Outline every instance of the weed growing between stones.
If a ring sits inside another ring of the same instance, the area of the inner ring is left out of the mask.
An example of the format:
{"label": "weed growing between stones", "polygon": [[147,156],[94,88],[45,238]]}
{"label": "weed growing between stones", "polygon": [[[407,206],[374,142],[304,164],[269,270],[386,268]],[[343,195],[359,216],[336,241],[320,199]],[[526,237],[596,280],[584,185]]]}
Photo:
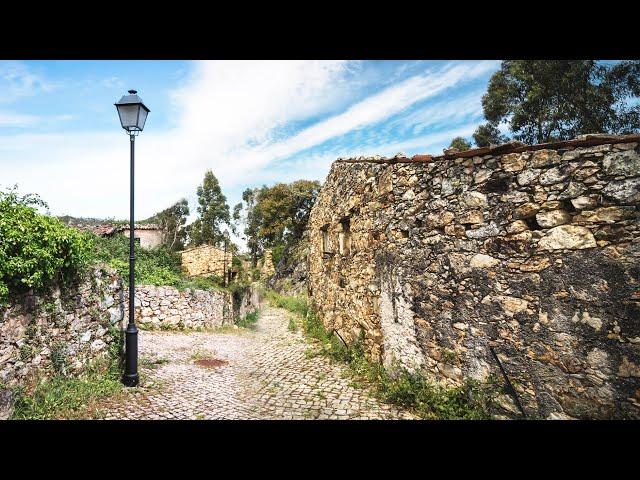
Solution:
{"label": "weed growing between stones", "polygon": [[121,382],[122,370],[123,336],[121,329],[116,325],[110,325],[108,332],[112,339],[109,345],[108,353],[87,363],[83,372],[78,376],[67,375],[69,361],[66,344],[60,340],[51,346],[51,356],[52,366],[55,373],[52,378],[36,379],[32,383],[18,387],[14,390],[15,406],[11,419],[77,419],[97,416],[95,405],[99,400],[120,394],[124,390]]}
{"label": "weed growing between stones", "polygon": [[289,317],[288,330],[295,333],[296,331],[297,333],[298,329],[297,324],[293,316],[291,317]]}
{"label": "weed growing between stones", "polygon": [[385,402],[400,406],[413,411],[425,419],[490,419],[499,388],[495,378],[485,382],[469,380],[459,387],[448,388],[429,380],[422,373],[412,373],[398,367],[391,374],[381,364],[370,361],[365,355],[362,339],[349,346],[345,345],[337,336],[327,330],[308,305],[305,297],[285,297],[273,291],[266,291],[266,298],[274,306],[286,309],[300,316],[300,323],[306,336],[318,343],[320,353],[348,365],[350,374],[358,386],[370,386],[376,396]]}
{"label": "weed growing between stones", "polygon": [[249,313],[243,318],[239,319],[236,323],[237,326],[243,328],[250,328],[254,327],[258,320],[260,313],[258,309],[256,311]]}
{"label": "weed growing between stones", "polygon": [[69,377],[59,373],[48,379],[41,380],[34,385],[20,387],[14,392],[16,397],[15,408],[12,419],[74,419],[92,417],[95,412],[93,407],[96,401],[104,398],[111,397],[121,392],[123,388],[121,381],[121,371],[114,359],[104,357],[90,362],[83,373],[77,377]]}
{"label": "weed growing between stones", "polygon": [[141,357],[140,365],[142,368],[155,369],[164,364],[169,363],[169,359],[165,358],[151,358],[143,357],[142,359]]}

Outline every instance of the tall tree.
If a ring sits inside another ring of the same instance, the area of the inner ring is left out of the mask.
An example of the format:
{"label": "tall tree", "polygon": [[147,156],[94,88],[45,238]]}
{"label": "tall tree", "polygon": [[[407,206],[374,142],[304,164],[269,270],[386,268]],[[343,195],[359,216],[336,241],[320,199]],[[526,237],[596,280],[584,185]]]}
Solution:
{"label": "tall tree", "polygon": [[190,241],[194,245],[208,244],[213,245],[220,245],[224,239],[221,228],[224,224],[229,225],[231,221],[229,207],[226,199],[221,190],[218,180],[211,170],[206,170],[203,182],[197,189],[198,205],[197,210],[199,217],[190,225],[189,232]]}
{"label": "tall tree", "polygon": [[492,145],[497,145],[506,142],[507,138],[501,134],[499,130],[496,125],[490,123],[486,123],[479,126],[473,134],[474,141],[478,147],[486,147]]}
{"label": "tall tree", "polygon": [[264,186],[260,188],[244,190],[243,197],[246,212],[244,233],[254,266],[258,256],[266,248],[276,249],[280,252],[300,239],[306,226],[311,209],[321,186],[318,181],[299,180],[289,184],[279,183],[271,187]]}
{"label": "tall tree", "polygon": [[465,138],[461,137],[455,137],[451,142],[449,146],[449,148],[454,148],[460,151],[464,151],[468,150],[472,148],[471,144]]}
{"label": "tall tree", "polygon": [[622,134],[640,130],[640,104],[631,100],[640,96],[640,61],[636,60],[607,64],[593,60],[510,60],[502,62],[500,70],[491,77],[487,91],[482,100],[484,114],[490,125],[496,127],[501,122],[507,122],[515,139],[528,143],[540,143],[549,141],[570,139],[584,133],[605,133]]}
{"label": "tall tree", "polygon": [[160,224],[164,232],[164,244],[172,249],[177,250],[183,249],[187,232],[185,226],[189,210],[188,201],[183,198],[170,207],[154,215],[149,221]]}

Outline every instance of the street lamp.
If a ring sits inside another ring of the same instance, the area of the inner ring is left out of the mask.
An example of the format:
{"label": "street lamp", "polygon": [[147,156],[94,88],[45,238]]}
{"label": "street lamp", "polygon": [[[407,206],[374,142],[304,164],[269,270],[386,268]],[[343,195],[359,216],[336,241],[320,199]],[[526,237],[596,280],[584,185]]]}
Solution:
{"label": "street lamp", "polygon": [[122,128],[126,130],[130,137],[130,217],[129,248],[130,252],[129,259],[129,319],[125,334],[125,370],[123,378],[124,385],[130,387],[138,385],[139,379],[137,366],[138,354],[138,330],[136,326],[134,317],[135,281],[134,273],[135,269],[134,236],[134,155],[135,137],[143,130],[149,110],[143,103],[135,90],[128,90],[129,95],[125,95],[115,105],[117,109]]}

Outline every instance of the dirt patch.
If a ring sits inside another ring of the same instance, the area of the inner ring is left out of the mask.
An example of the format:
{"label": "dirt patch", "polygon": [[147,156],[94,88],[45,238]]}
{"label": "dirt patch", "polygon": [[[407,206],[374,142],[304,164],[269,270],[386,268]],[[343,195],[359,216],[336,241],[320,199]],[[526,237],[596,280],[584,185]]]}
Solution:
{"label": "dirt patch", "polygon": [[214,359],[215,358],[211,358],[207,359],[200,359],[193,362],[197,365],[207,368],[215,368],[228,364],[228,362],[224,360]]}

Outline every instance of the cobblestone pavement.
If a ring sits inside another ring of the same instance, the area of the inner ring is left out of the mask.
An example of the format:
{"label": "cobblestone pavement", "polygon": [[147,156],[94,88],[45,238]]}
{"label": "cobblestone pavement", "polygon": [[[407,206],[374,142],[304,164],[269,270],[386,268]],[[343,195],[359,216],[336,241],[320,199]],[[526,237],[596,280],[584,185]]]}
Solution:
{"label": "cobblestone pavement", "polygon": [[[288,329],[289,315],[285,310],[264,306],[259,320],[254,329],[228,329],[218,332],[139,332],[141,387],[127,390],[124,398],[102,404],[99,417],[107,419],[381,419],[414,418],[409,414],[375,400],[367,390],[352,386],[344,366],[318,355],[309,355],[306,351],[316,348],[305,341],[300,332],[293,333]],[[229,362],[214,368],[199,366],[195,361],[207,357]]]}

